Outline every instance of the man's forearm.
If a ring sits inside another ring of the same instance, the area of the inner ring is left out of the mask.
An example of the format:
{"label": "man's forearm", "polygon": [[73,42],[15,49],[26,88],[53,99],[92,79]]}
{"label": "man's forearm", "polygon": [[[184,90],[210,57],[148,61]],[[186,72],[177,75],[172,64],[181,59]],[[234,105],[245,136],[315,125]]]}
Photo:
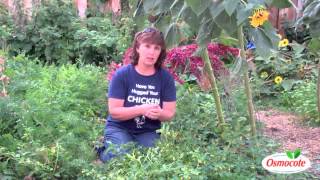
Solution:
{"label": "man's forearm", "polygon": [[140,116],[144,113],[142,112],[141,108],[139,106],[135,106],[133,107],[118,107],[114,108],[109,112],[112,118],[123,121],[129,120],[135,117]]}
{"label": "man's forearm", "polygon": [[159,120],[162,121],[160,122],[169,121],[174,117],[175,113],[174,111],[168,110],[163,110],[160,115],[159,118]]}

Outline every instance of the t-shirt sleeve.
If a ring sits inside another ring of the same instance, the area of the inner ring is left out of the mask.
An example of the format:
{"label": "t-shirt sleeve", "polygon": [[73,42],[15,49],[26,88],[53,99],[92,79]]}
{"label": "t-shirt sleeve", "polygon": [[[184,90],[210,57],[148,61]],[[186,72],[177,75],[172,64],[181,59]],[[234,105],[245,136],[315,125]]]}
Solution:
{"label": "t-shirt sleeve", "polygon": [[175,83],[174,79],[169,72],[166,71],[165,74],[165,79],[164,77],[165,81],[164,82],[163,93],[162,97],[164,102],[167,102],[176,101],[176,90]]}
{"label": "t-shirt sleeve", "polygon": [[111,80],[109,84],[108,95],[109,98],[124,99],[125,99],[126,93],[125,75],[125,73],[124,69],[118,69],[120,70],[116,71]]}

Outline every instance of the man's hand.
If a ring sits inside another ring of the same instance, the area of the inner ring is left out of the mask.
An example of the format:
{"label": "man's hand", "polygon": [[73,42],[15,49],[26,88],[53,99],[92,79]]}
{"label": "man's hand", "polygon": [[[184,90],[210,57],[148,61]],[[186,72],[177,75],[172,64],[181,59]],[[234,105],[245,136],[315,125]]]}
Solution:
{"label": "man's hand", "polygon": [[147,109],[146,113],[143,115],[149,118],[150,119],[155,120],[159,119],[160,116],[162,112],[163,111],[159,105],[155,105],[152,109],[151,107],[148,111]]}

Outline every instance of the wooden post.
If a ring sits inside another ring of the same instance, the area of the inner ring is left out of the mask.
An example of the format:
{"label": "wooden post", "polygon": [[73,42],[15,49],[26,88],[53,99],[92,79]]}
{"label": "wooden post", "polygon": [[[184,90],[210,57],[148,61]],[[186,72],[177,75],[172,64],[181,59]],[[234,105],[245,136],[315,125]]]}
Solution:
{"label": "wooden post", "polygon": [[32,9],[33,3],[32,5],[32,0],[25,0],[23,1],[24,15],[26,16],[28,21],[30,21],[32,17]]}
{"label": "wooden post", "polygon": [[88,3],[87,0],[75,0],[75,2],[78,12],[79,17],[82,19],[86,18],[86,12]]}

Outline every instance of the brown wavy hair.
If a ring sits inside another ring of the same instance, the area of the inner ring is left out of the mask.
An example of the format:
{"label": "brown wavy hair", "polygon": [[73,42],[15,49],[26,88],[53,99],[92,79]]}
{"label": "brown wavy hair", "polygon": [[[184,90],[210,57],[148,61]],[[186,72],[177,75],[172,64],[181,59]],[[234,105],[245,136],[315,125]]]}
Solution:
{"label": "brown wavy hair", "polygon": [[154,66],[157,69],[161,68],[162,65],[164,60],[166,57],[166,47],[164,38],[162,32],[155,28],[147,28],[135,34],[135,36],[132,47],[133,52],[132,53],[132,63],[133,65],[137,65],[139,60],[139,54],[136,50],[140,45],[142,43],[146,43],[155,44],[161,46],[161,51],[157,61],[156,62]]}

